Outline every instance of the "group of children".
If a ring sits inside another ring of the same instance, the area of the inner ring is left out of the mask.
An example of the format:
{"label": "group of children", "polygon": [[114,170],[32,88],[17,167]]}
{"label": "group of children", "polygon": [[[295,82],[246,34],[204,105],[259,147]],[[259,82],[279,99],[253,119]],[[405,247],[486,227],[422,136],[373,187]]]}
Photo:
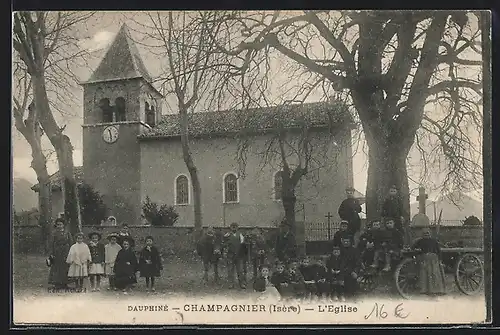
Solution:
{"label": "group of children", "polygon": [[342,246],[334,246],[331,253],[325,262],[321,257],[314,261],[308,256],[303,257],[299,262],[293,258],[286,264],[278,260],[272,275],[270,266],[266,265],[262,265],[260,275],[255,279],[253,287],[255,291],[263,294],[263,296],[271,294],[276,290],[281,298],[286,300],[291,299],[310,300],[314,298],[332,299],[336,301],[345,301],[346,295],[353,296],[356,290],[357,282],[360,266],[357,250],[353,246],[351,238],[341,238]]}
{"label": "group of children", "polygon": [[75,235],[76,242],[70,247],[66,262],[69,266],[68,277],[75,280],[77,289],[83,290],[84,278],[89,278],[91,291],[100,291],[101,279],[106,276],[109,281],[109,290],[121,290],[126,294],[132,285],[137,283],[137,272],[146,280],[146,290],[155,291],[155,277],[159,277],[162,269],[162,261],[158,249],[153,245],[154,241],[153,236],[146,236],[145,245],[140,252],[138,260],[134,251],[135,242],[128,232],[128,226],[124,225],[121,231],[117,233],[112,233],[107,237],[108,243],[104,244],[101,238],[101,234],[97,232],[92,232],[88,235],[89,239],[88,244],[84,242],[84,233],[79,233]]}

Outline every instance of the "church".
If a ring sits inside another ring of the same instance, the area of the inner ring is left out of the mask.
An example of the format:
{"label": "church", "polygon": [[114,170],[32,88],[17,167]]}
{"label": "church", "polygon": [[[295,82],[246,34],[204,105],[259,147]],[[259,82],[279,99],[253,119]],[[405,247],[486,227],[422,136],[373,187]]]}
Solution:
{"label": "church", "polygon": [[[307,118],[311,137],[319,139],[324,147],[309,148],[311,165],[307,174],[302,177],[296,188],[296,221],[323,222],[330,211],[338,221],[337,210],[344,197],[345,188],[353,185],[352,150],[351,136],[352,120],[346,108],[334,108],[331,103],[307,103],[303,104],[251,109],[189,113],[190,150],[197,168],[202,192],[202,211],[204,225],[227,226],[232,222],[238,222],[242,226],[273,226],[285,216],[281,199],[281,180],[282,154],[270,156],[265,153],[277,128],[284,126],[291,137],[291,143],[299,143],[302,121]],[[115,216],[118,222],[133,225],[141,224],[142,203],[148,197],[155,202],[174,206],[179,215],[177,226],[192,226],[194,222],[192,186],[189,174],[184,162],[180,139],[179,116],[162,114],[162,94],[157,90],[126,25],[123,25],[89,80],[83,83],[83,167],[76,167],[77,180],[90,185],[102,195],[111,215]],[[241,147],[238,134],[250,124],[252,131],[247,134],[251,139],[245,157],[244,170],[236,154]],[[53,214],[61,212],[63,207],[60,188],[53,187]],[[293,165],[302,156],[293,154],[294,148],[290,143],[288,165]],[[57,173],[52,176],[53,185],[57,185],[59,177]],[[333,128],[335,133],[333,140],[330,135]]]}

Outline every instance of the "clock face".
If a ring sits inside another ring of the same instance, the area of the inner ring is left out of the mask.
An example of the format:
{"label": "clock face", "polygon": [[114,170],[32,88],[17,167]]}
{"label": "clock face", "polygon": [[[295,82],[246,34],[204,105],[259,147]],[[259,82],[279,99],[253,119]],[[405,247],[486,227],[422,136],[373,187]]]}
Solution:
{"label": "clock face", "polygon": [[105,128],[102,135],[103,139],[106,143],[113,143],[117,141],[119,134],[118,128],[115,126],[109,126]]}

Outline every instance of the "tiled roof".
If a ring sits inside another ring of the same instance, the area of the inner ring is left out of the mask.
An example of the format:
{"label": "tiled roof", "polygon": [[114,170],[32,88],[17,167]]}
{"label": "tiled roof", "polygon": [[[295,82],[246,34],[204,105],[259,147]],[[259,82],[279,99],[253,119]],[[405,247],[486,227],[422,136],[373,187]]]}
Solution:
{"label": "tiled roof", "polygon": [[[305,123],[312,128],[318,128],[342,125],[347,126],[353,122],[350,114],[345,105],[338,103],[333,104],[324,102],[284,105],[272,107],[256,108],[244,110],[234,110],[211,112],[189,113],[189,136],[196,137],[210,135],[221,135],[246,131],[262,132],[268,130],[283,128],[293,129],[302,127]],[[164,115],[160,123],[146,133],[139,138],[157,138],[176,137],[180,136],[179,114]]]}
{"label": "tiled roof", "polygon": [[[52,185],[52,189],[59,189],[61,186],[61,177],[59,171],[57,171],[49,177],[49,179]],[[81,166],[75,166],[74,169],[74,173],[76,182],[79,183],[83,181],[83,167]],[[39,190],[39,184],[35,184],[30,188],[36,192]]]}
{"label": "tiled roof", "polygon": [[151,77],[143,62],[137,47],[131,37],[128,27],[124,24],[123,24],[99,65],[86,84],[100,82],[128,79],[137,78],[144,78],[147,82],[151,83]]}

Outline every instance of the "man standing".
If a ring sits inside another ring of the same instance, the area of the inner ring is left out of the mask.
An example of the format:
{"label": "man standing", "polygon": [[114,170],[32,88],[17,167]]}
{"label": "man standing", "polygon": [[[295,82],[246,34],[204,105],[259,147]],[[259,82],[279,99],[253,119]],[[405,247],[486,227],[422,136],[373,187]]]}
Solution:
{"label": "man standing", "polygon": [[227,257],[229,264],[229,277],[230,287],[234,289],[235,269],[236,271],[240,288],[245,289],[246,287],[246,281],[243,275],[242,269],[243,257],[243,244],[245,243],[245,239],[242,233],[238,229],[238,224],[233,222],[230,226],[231,231],[225,234],[227,249]]}
{"label": "man standing", "polygon": [[385,200],[383,204],[382,211],[382,215],[384,221],[389,218],[393,219],[395,224],[395,228],[402,232],[403,232],[403,224],[404,220],[403,209],[403,205],[401,200],[398,194],[398,191],[395,185],[392,185],[389,190],[389,195]]}
{"label": "man standing", "polygon": [[347,197],[341,204],[338,210],[338,213],[341,219],[348,222],[348,233],[354,236],[360,231],[361,225],[361,220],[358,214],[362,211],[359,201],[354,196],[354,188],[348,187],[345,191]]}

